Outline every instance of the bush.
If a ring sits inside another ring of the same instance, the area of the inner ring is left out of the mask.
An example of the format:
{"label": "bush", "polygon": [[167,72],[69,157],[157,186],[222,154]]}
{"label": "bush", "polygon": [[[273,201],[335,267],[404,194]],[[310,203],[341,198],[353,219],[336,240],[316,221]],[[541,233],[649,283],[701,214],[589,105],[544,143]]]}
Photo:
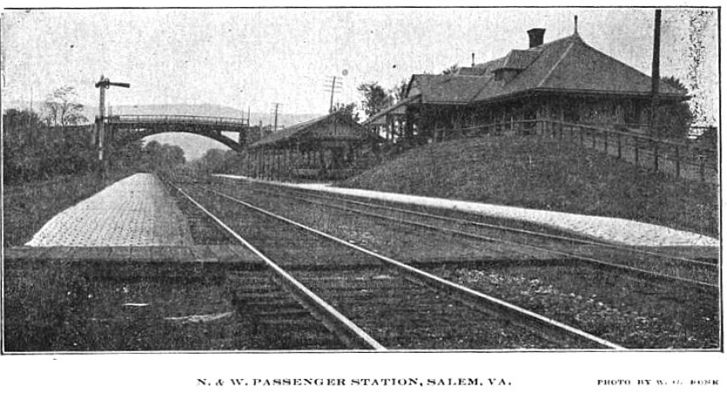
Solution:
{"label": "bush", "polygon": [[3,127],[4,131],[3,142],[3,156],[4,178],[6,184],[47,179],[60,175],[81,174],[91,171],[95,167],[94,150],[90,140],[93,133],[93,126],[89,125],[79,126],[49,126],[42,122],[37,114],[27,110],[19,111],[12,108],[4,113]]}

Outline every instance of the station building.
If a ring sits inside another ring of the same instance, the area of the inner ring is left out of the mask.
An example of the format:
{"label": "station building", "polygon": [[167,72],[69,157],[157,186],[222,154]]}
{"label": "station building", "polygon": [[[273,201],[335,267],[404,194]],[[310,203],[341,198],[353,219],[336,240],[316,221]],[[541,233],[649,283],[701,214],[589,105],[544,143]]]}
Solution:
{"label": "station building", "polygon": [[[474,133],[519,134],[532,134],[545,133],[555,125],[542,122],[553,121],[598,126],[609,129],[643,129],[649,124],[651,97],[651,78],[638,70],[588,45],[577,33],[577,24],[574,34],[544,44],[545,29],[532,29],[528,31],[529,45],[528,49],[513,49],[504,57],[462,68],[451,74],[416,74],[411,77],[403,100],[369,118],[363,125],[382,127],[388,132],[396,132],[395,141],[403,137],[423,141],[447,140],[447,135]],[[686,93],[662,81],[659,86],[659,104],[685,101],[688,97]]]}

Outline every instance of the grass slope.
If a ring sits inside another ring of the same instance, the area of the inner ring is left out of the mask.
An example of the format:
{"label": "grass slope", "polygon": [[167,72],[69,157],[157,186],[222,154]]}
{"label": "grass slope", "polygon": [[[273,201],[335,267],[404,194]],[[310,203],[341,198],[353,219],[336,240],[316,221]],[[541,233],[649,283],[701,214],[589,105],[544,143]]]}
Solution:
{"label": "grass slope", "polygon": [[704,183],[687,181],[644,170],[627,163],[573,143],[538,137],[486,137],[433,144],[413,149],[393,160],[341,183],[340,186],[483,202],[488,203],[632,219],[705,234],[716,237],[719,231],[719,201],[718,188]]}
{"label": "grass slope", "polygon": [[40,228],[56,214],[103,189],[106,185],[130,175],[130,172],[120,171],[112,173],[107,182],[102,181],[96,174],[76,175],[45,181],[30,182],[12,186],[3,186],[3,247],[19,246],[29,241]]}

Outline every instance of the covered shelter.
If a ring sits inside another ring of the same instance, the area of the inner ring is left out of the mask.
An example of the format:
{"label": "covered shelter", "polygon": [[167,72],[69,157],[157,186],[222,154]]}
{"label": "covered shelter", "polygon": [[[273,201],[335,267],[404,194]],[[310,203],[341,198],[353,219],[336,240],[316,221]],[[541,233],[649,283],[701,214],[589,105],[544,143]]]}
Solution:
{"label": "covered shelter", "polygon": [[250,145],[247,170],[255,176],[260,177],[323,178],[330,179],[344,178],[355,173],[355,162],[361,154],[372,149],[381,139],[344,113],[333,113],[270,133]]}

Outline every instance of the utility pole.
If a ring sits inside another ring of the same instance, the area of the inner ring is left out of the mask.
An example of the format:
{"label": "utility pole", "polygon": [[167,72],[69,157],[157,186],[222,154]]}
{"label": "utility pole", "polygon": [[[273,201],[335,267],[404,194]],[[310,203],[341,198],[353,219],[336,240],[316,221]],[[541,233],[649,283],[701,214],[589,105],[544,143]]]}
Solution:
{"label": "utility pole", "polygon": [[336,81],[337,76],[334,76],[332,82],[331,87],[330,104],[329,109],[329,113],[331,113],[333,112],[333,108],[334,92]]}
{"label": "utility pole", "polygon": [[330,79],[331,79],[330,83],[326,81],[326,87],[325,85],[326,90],[330,90],[330,100],[329,113],[332,113],[334,108],[334,93],[342,89],[342,78],[335,76],[331,76]]}
{"label": "utility pole", "polygon": [[241,88],[239,91],[241,95],[241,118],[244,124],[245,115],[244,106],[242,105],[244,98],[242,95],[243,91]]}
{"label": "utility pole", "polygon": [[31,86],[30,91],[30,114],[29,112],[28,117],[27,121],[26,128],[30,128],[31,124],[31,120],[33,113],[34,110],[33,109],[34,106],[33,101],[34,101],[33,96],[33,89]]}
{"label": "utility pole", "polygon": [[654,29],[653,57],[652,62],[652,77],[651,100],[650,128],[652,137],[656,137],[658,134],[656,126],[656,114],[658,106],[658,102],[660,78],[660,36],[661,14],[661,9],[655,10]]}
{"label": "utility pole", "polygon": [[274,125],[273,132],[277,131],[278,114],[279,106],[283,103],[273,103],[275,107],[274,114]]}
{"label": "utility pole", "polygon": [[98,156],[102,178],[106,178],[106,171],[107,161],[104,157],[105,143],[105,126],[104,122],[105,108],[105,91],[111,86],[117,86],[127,88],[131,87],[129,83],[110,82],[109,78],[105,78],[102,74],[100,80],[94,86],[100,90],[99,103],[99,115],[96,120],[98,136]]}

